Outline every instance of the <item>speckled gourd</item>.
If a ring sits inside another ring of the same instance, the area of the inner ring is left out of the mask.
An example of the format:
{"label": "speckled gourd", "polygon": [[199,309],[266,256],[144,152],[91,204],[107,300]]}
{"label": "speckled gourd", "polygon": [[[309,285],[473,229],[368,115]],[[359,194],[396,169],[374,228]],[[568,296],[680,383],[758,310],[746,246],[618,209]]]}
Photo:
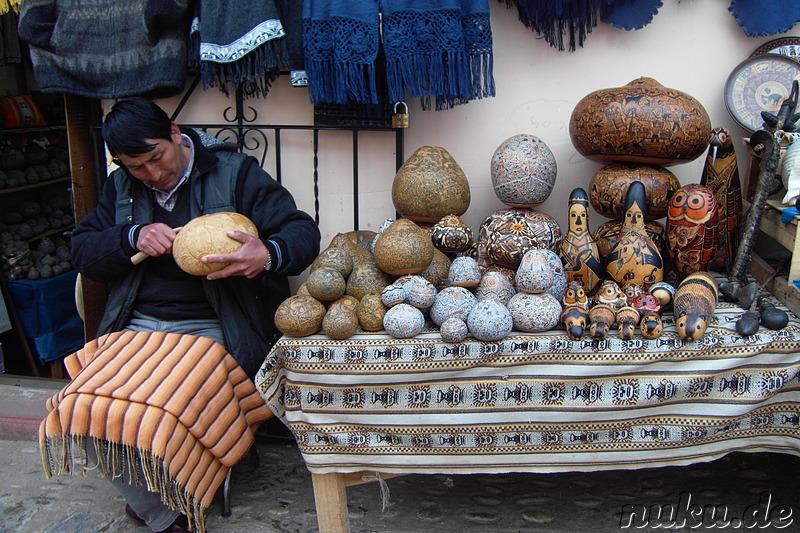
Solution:
{"label": "speckled gourd", "polygon": [[417,274],[423,272],[430,264],[433,258],[434,247],[428,234],[413,222],[407,219],[398,219],[390,224],[380,235],[376,240],[373,254],[377,265],[383,271],[392,275]]}

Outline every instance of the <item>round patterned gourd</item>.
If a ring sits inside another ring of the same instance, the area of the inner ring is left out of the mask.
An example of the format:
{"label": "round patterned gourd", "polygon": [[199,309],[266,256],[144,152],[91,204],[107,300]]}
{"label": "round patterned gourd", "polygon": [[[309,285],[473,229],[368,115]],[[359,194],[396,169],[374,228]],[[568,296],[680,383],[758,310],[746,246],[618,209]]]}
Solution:
{"label": "round patterned gourd", "polygon": [[359,324],[364,331],[378,331],[383,329],[383,318],[388,309],[381,301],[381,296],[377,294],[368,294],[361,299],[356,308],[356,313]]}
{"label": "round patterned gourd", "polygon": [[454,317],[451,317],[443,322],[440,327],[440,333],[441,337],[444,342],[452,343],[461,342],[468,336],[469,332],[467,324],[462,319]]}
{"label": "round patterned gourd", "polygon": [[322,321],[322,328],[325,334],[332,339],[341,340],[349,338],[357,331],[359,323],[356,311],[358,300],[351,296],[346,295],[330,304],[326,313]]}
{"label": "round patterned gourd", "polygon": [[684,163],[694,160],[705,151],[711,136],[711,123],[707,112],[699,102],[689,95],[677,90],[664,87],[652,78],[641,77],[622,87],[604,89],[593,92],[579,101],[571,114],[569,132],[573,145],[579,153],[590,159],[603,162],[631,162],[661,165]]}
{"label": "round patterned gourd", "polygon": [[486,341],[497,341],[503,339],[510,333],[513,328],[513,320],[510,312],[508,308],[497,301],[489,299],[476,302],[467,319],[467,325],[472,336],[479,340]]}
{"label": "round patterned gourd", "polygon": [[625,213],[625,199],[628,188],[633,181],[640,181],[644,186],[648,205],[647,220],[653,220],[665,217],[673,194],[681,187],[680,181],[672,172],[663,167],[651,165],[618,163],[613,163],[604,166],[594,175],[590,182],[589,195],[590,202],[595,211],[601,215],[614,220],[621,220]]}
{"label": "round patterned gourd", "polygon": [[510,300],[507,305],[513,320],[514,328],[521,331],[530,332],[546,331],[552,329],[559,323],[562,310],[562,306],[555,297],[546,292],[537,294],[521,292],[514,295]]}
{"label": "round patterned gourd", "polygon": [[389,309],[384,316],[383,322],[384,328],[390,335],[396,338],[410,338],[420,333],[423,329],[425,324],[425,320],[424,316],[420,310],[408,304],[403,303],[395,306]]}
{"label": "round patterned gourd", "polygon": [[315,298],[324,301],[333,301],[338,299],[345,293],[346,287],[346,280],[339,271],[329,267],[320,267],[310,273],[305,283],[307,292]]}
{"label": "round patterned gourd", "polygon": [[469,290],[463,287],[447,287],[438,292],[434,303],[430,309],[430,316],[432,321],[439,327],[447,319],[453,317],[459,318],[466,321],[472,309],[478,300]]}
{"label": "round patterned gourd", "polygon": [[390,224],[380,235],[375,243],[374,256],[377,266],[383,271],[392,275],[415,274],[421,273],[429,266],[433,258],[434,247],[428,234],[409,219],[399,219]]}
{"label": "round patterned gourd", "polygon": [[549,147],[538,137],[527,134],[517,134],[500,144],[492,156],[490,169],[494,191],[501,202],[513,207],[534,207],[546,201],[552,191],[556,179],[557,167],[555,158]]}
{"label": "round patterned gourd", "polygon": [[496,300],[505,305],[516,292],[515,288],[507,275],[499,271],[488,271],[483,274],[480,282],[475,291],[475,294],[478,300],[491,299]]}
{"label": "round patterned gourd", "polygon": [[432,242],[437,249],[444,252],[453,253],[461,252],[469,248],[472,244],[473,236],[471,228],[462,222],[458,216],[454,215],[448,215],[444,217],[431,228],[430,234]]}
{"label": "round patterned gourd", "polygon": [[474,287],[479,284],[481,277],[480,269],[478,264],[473,258],[466,256],[461,256],[456,258],[452,261],[448,277],[448,281],[451,286]]}
{"label": "round patterned gourd", "polygon": [[230,263],[203,263],[200,258],[212,254],[226,254],[238,251],[242,243],[228,236],[227,231],[240,231],[258,238],[258,232],[254,224],[246,216],[233,212],[221,212],[201,216],[193,219],[183,226],[173,242],[173,255],[176,262],[181,269],[190,274],[204,276],[226,267]]}
{"label": "round patterned gourd", "polygon": [[462,169],[445,148],[434,146],[422,146],[415,151],[398,170],[392,185],[392,199],[396,210],[404,217],[415,221],[435,223],[448,214],[463,215],[469,206],[471,199],[468,180]]}
{"label": "round patterned gourd", "polygon": [[276,310],[274,318],[275,326],[284,334],[291,337],[303,337],[317,333],[321,328],[326,309],[322,303],[308,295],[293,295],[283,301]]}
{"label": "round patterned gourd", "polygon": [[483,223],[480,230],[481,238],[485,237],[487,252],[489,258],[492,262],[512,269],[516,269],[525,253],[530,249],[543,248],[554,249],[561,237],[560,227],[552,216],[532,209],[511,208],[497,211],[488,217]]}
{"label": "round patterned gourd", "polygon": [[555,274],[546,255],[539,249],[533,249],[526,252],[523,257],[517,270],[515,279],[518,290],[530,293],[542,293],[548,290],[552,285],[555,278]]}
{"label": "round patterned gourd", "polygon": [[341,248],[335,247],[329,247],[321,252],[313,262],[310,269],[311,272],[321,267],[329,267],[336,270],[346,279],[352,271],[353,265],[353,259],[347,251]]}
{"label": "round patterned gourd", "polygon": [[375,293],[380,294],[386,286],[390,284],[390,279],[386,273],[379,269],[374,261],[366,261],[355,264],[352,272],[347,280],[346,293],[360,300],[367,294]]}
{"label": "round patterned gourd", "polygon": [[451,266],[451,261],[444,253],[437,249],[435,249],[430,265],[423,271],[419,274],[424,278],[430,282],[439,290],[447,286],[448,282],[449,271]]}

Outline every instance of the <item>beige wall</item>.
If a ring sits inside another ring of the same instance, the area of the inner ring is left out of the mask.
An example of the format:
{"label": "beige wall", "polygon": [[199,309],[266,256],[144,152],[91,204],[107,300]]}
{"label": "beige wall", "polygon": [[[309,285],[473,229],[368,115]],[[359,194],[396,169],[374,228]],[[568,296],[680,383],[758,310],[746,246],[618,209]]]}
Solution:
{"label": "beige wall", "polygon": [[[555,217],[566,231],[567,196],[574,187],[587,187],[590,179],[601,165],[586,160],[575,151],[568,136],[568,119],[577,102],[594,90],[623,85],[641,76],[653,77],[663,85],[689,93],[704,105],[714,126],[725,126],[737,140],[747,135],[729,116],[722,99],[724,85],[731,70],[762,44],[779,36],[748,38],[727,10],[731,0],[666,0],[651,24],[638,31],[624,31],[602,23],[588,36],[584,47],[572,53],[557,51],[520,23],[514,10],[505,9],[505,4],[491,0],[491,20],[494,38],[496,96],[441,112],[421,111],[418,101],[410,101],[410,127],[407,131],[405,158],[423,144],[444,146],[460,164],[469,178],[473,201],[463,218],[475,231],[486,216],[503,206],[493,192],[489,170],[491,155],[501,142],[516,133],[530,133],[543,139],[555,154],[558,166],[557,183],[551,196],[539,209]],[[321,133],[325,146],[320,153],[321,228],[325,245],[336,232],[352,230],[351,160],[349,150],[349,133]],[[385,218],[395,216],[390,194],[394,171],[394,142],[390,133],[363,134],[361,146],[365,159],[361,166],[360,228],[375,230]],[[313,118],[306,90],[291,87],[285,78],[277,82],[266,99],[246,101],[258,110],[259,122],[310,124]],[[304,209],[313,212],[310,133],[284,133],[283,143],[287,153],[284,182]],[[214,89],[196,94],[179,119],[184,123],[220,119],[221,109],[233,103]],[[691,163],[669,167],[683,183],[699,182],[703,156]],[[742,174],[746,163],[739,140],[739,161]],[[590,220],[593,227],[606,220],[594,213]],[[175,107],[177,98],[162,103],[168,110]]]}

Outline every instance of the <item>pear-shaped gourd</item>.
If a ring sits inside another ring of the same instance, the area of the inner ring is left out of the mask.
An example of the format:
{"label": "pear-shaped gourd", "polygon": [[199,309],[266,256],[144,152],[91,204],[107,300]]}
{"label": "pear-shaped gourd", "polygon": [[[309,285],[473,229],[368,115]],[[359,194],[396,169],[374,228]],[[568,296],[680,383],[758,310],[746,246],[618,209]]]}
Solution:
{"label": "pear-shaped gourd", "polygon": [[462,169],[446,149],[436,146],[420,146],[405,162],[398,171],[392,184],[392,199],[396,210],[404,217],[415,221],[436,223],[446,215],[454,214],[459,216],[464,214],[469,206],[471,199],[468,180]]}
{"label": "pear-shaped gourd", "polygon": [[609,275],[618,283],[623,286],[628,283],[636,283],[647,289],[654,283],[662,281],[663,275],[663,261],[660,251],[646,232],[645,225],[647,206],[644,186],[640,182],[636,181],[629,186],[626,196],[625,211],[625,217],[619,241],[609,254],[606,269]]}
{"label": "pear-shaped gourd", "polygon": [[423,272],[430,264],[433,258],[434,247],[428,234],[413,222],[407,219],[398,219],[390,224],[380,235],[375,242],[374,255],[376,264],[382,271],[392,275],[417,274]]}
{"label": "pear-shaped gourd", "polygon": [[581,283],[586,291],[591,293],[601,280],[605,270],[602,264],[597,244],[589,229],[588,210],[589,201],[586,191],[581,188],[576,188],[571,192],[569,200],[568,217],[569,228],[564,238],[558,245],[558,255],[564,265],[564,270],[569,283]]}

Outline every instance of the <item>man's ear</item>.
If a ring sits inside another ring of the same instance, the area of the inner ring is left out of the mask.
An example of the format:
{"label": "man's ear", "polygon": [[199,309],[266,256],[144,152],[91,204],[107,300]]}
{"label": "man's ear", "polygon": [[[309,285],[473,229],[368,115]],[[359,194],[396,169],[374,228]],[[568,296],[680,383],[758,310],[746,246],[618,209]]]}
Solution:
{"label": "man's ear", "polygon": [[170,129],[170,136],[173,143],[180,144],[182,143],[182,135],[180,129],[175,122],[171,122]]}

